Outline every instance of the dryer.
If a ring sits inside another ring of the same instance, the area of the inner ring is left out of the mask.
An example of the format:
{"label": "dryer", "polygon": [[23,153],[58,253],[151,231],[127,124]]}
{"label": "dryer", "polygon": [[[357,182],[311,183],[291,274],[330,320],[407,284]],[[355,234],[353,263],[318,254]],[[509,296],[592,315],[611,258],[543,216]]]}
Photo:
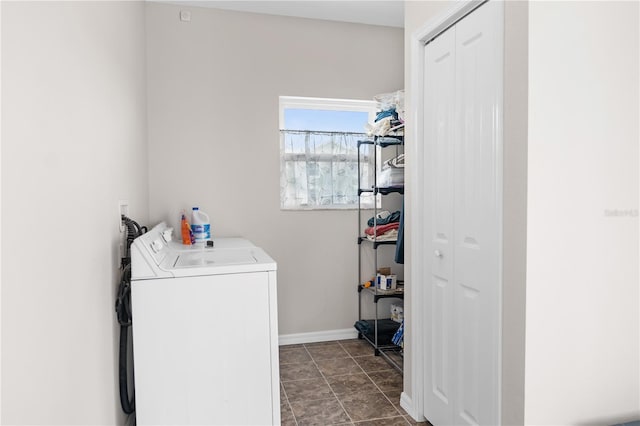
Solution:
{"label": "dryer", "polygon": [[137,425],[276,425],[280,423],[276,273],[277,263],[260,248],[241,238],[216,239],[214,248],[182,246],[171,241],[171,230],[161,223],[134,241],[131,248],[132,274],[131,286],[134,369]]}

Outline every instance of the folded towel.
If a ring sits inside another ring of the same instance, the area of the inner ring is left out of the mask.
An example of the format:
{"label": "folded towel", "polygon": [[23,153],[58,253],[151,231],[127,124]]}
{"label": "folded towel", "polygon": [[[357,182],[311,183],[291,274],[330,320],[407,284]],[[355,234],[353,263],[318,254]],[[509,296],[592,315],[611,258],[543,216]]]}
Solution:
{"label": "folded towel", "polygon": [[373,227],[369,227],[365,229],[365,234],[368,235],[381,235],[391,230],[398,229],[399,227],[399,222],[394,222],[384,225],[380,225]]}

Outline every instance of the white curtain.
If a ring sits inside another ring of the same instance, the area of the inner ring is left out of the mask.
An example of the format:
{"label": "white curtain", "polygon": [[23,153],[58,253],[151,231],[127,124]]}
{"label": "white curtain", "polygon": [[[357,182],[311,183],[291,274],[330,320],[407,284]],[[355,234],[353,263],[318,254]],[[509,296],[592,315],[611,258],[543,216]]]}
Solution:
{"label": "white curtain", "polygon": [[[282,130],[280,139],[281,165],[281,209],[346,209],[358,207],[358,141],[366,138],[366,134],[343,132],[326,132]],[[360,154],[361,188],[370,187],[371,155],[368,146],[362,146]]]}

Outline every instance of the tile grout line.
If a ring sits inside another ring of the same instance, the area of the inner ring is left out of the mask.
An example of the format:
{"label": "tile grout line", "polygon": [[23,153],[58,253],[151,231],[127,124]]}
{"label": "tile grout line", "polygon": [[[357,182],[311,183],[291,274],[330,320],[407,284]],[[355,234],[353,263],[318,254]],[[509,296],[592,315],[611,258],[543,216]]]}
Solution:
{"label": "tile grout line", "polygon": [[[346,352],[349,357],[364,374],[366,375],[366,373],[362,367],[357,361],[353,355],[344,347],[340,341],[338,341],[339,346]],[[377,420],[375,419],[368,419],[364,421],[373,420]],[[342,401],[336,396],[342,405]],[[351,422],[355,425],[354,421]],[[346,408],[345,411],[346,413]]]}
{"label": "tile grout line", "polygon": [[[287,394],[286,387],[285,389],[284,383],[281,378],[280,378],[279,382],[286,399],[287,406],[294,420],[295,426],[299,426],[294,412],[290,402],[290,400]],[[281,423],[282,423],[282,418],[280,419]]]}
{"label": "tile grout line", "polygon": [[[404,416],[390,399],[378,385],[369,375],[365,370],[365,373],[369,379],[373,382],[376,387],[385,398],[401,416]],[[396,371],[394,370],[382,370],[385,371]]]}
{"label": "tile grout line", "polygon": [[[390,399],[372,378],[370,377],[368,372],[366,371],[359,365],[355,359],[354,360],[356,363],[362,370],[367,377],[384,397],[393,407],[399,414],[401,416],[404,418],[404,416],[400,411]],[[396,371],[394,370],[379,370],[382,371]],[[345,350],[351,357],[351,354],[345,349]],[[404,377],[403,379],[403,386],[404,384]],[[405,422],[407,421],[405,417]],[[342,346],[341,343],[340,346]]]}
{"label": "tile grout line", "polygon": [[[396,415],[394,415],[383,417],[379,417],[363,420],[366,421],[384,420],[401,417],[407,425],[411,425],[404,414],[399,410],[391,400],[358,362],[355,356],[350,353],[342,344],[340,341],[333,341],[344,350],[348,357],[343,357],[354,361],[361,372],[373,383],[375,387],[394,408],[396,411]],[[329,383],[327,378],[321,370],[316,360],[311,354],[306,344],[303,344],[299,347],[303,347],[324,381],[325,382],[352,424],[355,424],[355,422],[348,413],[343,404],[340,397],[335,392]],[[288,406],[293,416],[296,426],[299,424],[291,405],[291,401],[286,393],[284,382],[281,381],[281,385],[286,398]],[[297,382],[305,380],[313,380],[311,379],[300,379],[298,380],[289,380],[286,382]],[[372,371],[372,373],[387,371],[396,371],[392,369],[387,370],[382,370]],[[352,373],[337,376],[342,376],[356,374],[361,374],[359,373]],[[360,358],[367,357],[371,355],[361,355]],[[326,343],[324,342],[312,342],[312,347],[314,343]],[[300,363],[287,363],[290,364],[302,364]]]}
{"label": "tile grout line", "polygon": [[[398,410],[394,404],[384,393],[380,388],[377,383],[373,381],[373,380],[365,370],[351,353],[344,347],[340,341],[337,342],[347,354],[356,364],[364,374],[378,390],[386,399],[393,407],[397,412]],[[407,420],[400,412],[399,416],[375,417],[377,418],[362,420],[364,421],[381,420],[390,419],[398,417],[402,417],[406,423]],[[368,355],[363,355],[362,357],[370,356]],[[388,371],[386,370],[378,370],[381,371]],[[338,402],[340,399],[338,397]],[[372,372],[375,373],[375,371]]]}
{"label": "tile grout line", "polygon": [[[298,426],[297,420],[293,411],[290,401],[283,383],[280,380],[280,383],[282,390],[285,395],[287,406],[294,420],[295,425]],[[281,418],[281,422],[282,424],[282,420]]]}
{"label": "tile grout line", "polygon": [[[312,361],[318,370],[323,379],[336,399],[343,410],[343,411],[347,416],[349,420],[349,423],[353,424],[355,423],[345,408],[342,402],[329,383],[324,374],[320,369],[315,359],[311,354],[305,344],[304,347],[307,352],[312,360]],[[341,349],[343,349],[350,357],[350,355],[342,346],[338,341],[336,341]]]}
{"label": "tile grout line", "polygon": [[[357,361],[353,355],[339,342],[340,345],[366,376],[374,385],[378,390],[397,411],[399,411],[392,402],[387,396],[378,386],[375,382],[364,369]],[[405,422],[410,425],[402,413],[398,414],[400,415],[395,416],[391,416],[383,417],[369,419],[363,420],[365,421],[384,420],[393,418],[402,417]],[[391,369],[389,370],[378,370],[381,371],[396,371]],[[360,357],[366,357],[370,355],[364,355]]]}

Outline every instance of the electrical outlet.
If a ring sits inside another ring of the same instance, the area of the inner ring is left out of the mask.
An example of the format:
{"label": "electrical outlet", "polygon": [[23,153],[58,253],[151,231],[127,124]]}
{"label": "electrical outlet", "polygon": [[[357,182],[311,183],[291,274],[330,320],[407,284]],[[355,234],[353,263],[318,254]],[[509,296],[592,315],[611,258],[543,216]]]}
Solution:
{"label": "electrical outlet", "polygon": [[191,20],[191,12],[186,10],[181,10],[179,15],[180,17],[180,21],[185,22],[190,22]]}
{"label": "electrical outlet", "polygon": [[118,220],[120,233],[124,233],[126,229],[126,227],[124,223],[121,219],[123,215],[128,217],[129,215],[129,202],[125,200],[122,200],[118,201]]}

